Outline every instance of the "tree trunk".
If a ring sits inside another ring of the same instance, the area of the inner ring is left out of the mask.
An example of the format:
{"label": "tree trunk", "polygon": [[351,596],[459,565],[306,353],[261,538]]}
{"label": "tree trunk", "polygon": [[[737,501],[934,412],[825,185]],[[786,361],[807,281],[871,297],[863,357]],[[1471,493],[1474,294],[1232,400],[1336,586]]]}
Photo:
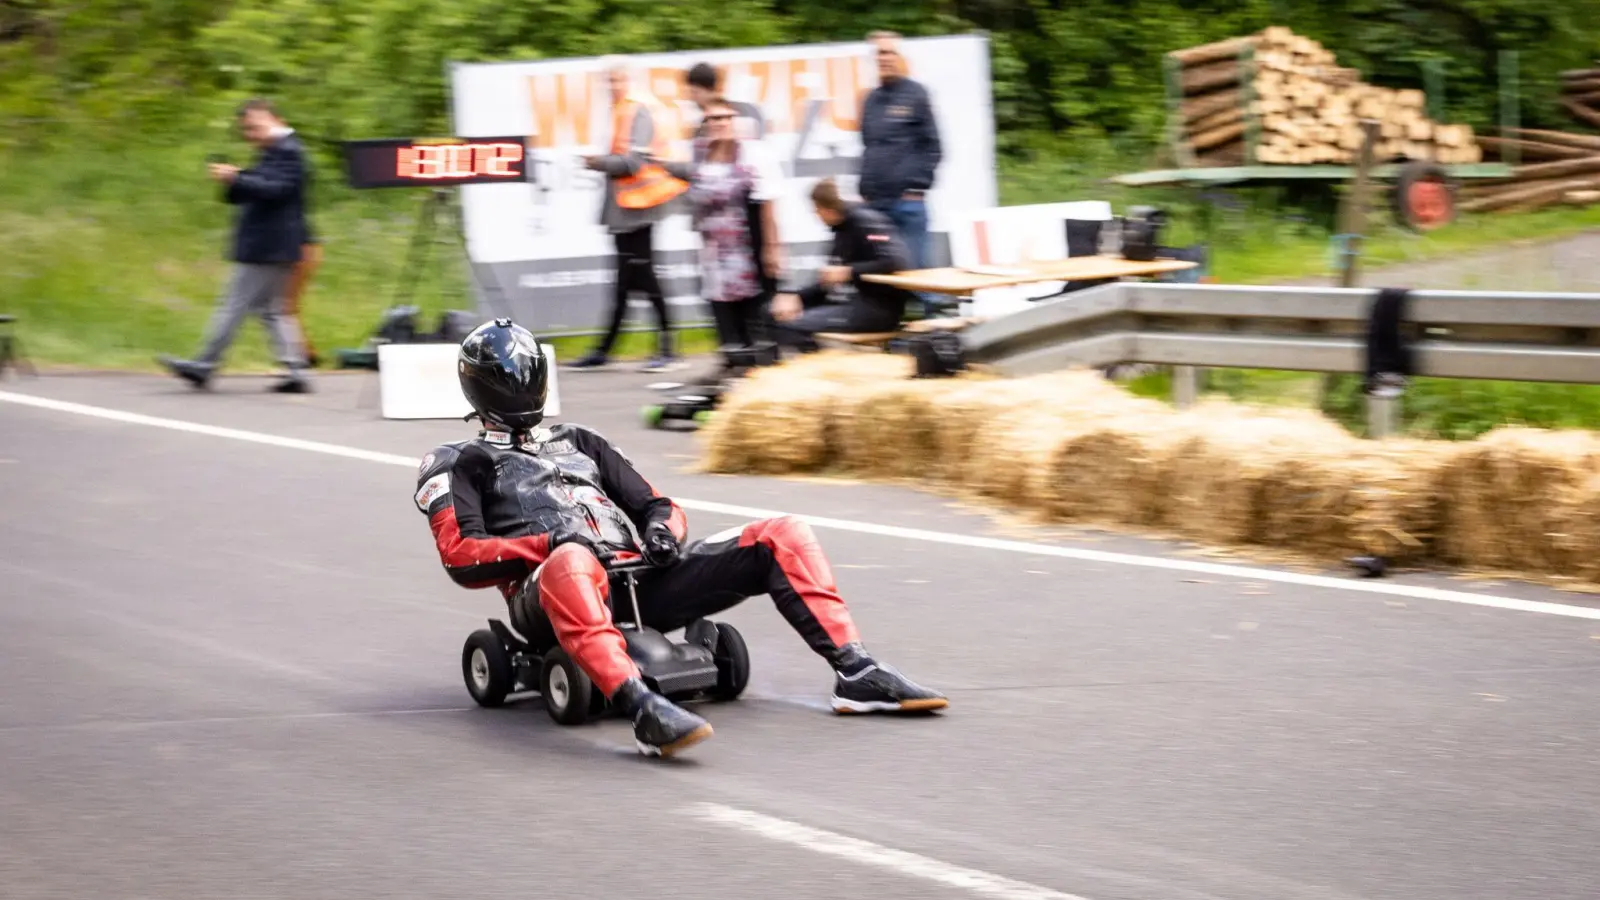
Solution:
{"label": "tree trunk", "polygon": [[1228,125],[1243,121],[1245,113],[1243,107],[1235,105],[1198,120],[1187,126],[1188,133],[1195,135]]}
{"label": "tree trunk", "polygon": [[1210,115],[1217,113],[1231,106],[1242,106],[1242,92],[1237,89],[1231,89],[1184,100],[1179,110],[1185,123],[1191,123]]}
{"label": "tree trunk", "polygon": [[1505,150],[1514,146],[1519,152],[1521,160],[1538,160],[1553,161],[1579,159],[1597,156],[1596,151],[1575,147],[1525,140],[1510,139],[1485,136],[1477,138],[1478,142],[1487,148],[1496,151],[1502,159],[1506,156]]}
{"label": "tree trunk", "polygon": [[1224,60],[1186,69],[1181,73],[1180,82],[1182,91],[1185,96],[1201,94],[1220,88],[1238,84],[1242,79],[1243,67],[1233,60]]}
{"label": "tree trunk", "polygon": [[1261,39],[1259,35],[1249,35],[1200,46],[1174,51],[1167,54],[1185,66],[1194,66],[1225,59],[1238,57],[1243,50],[1257,45]]}
{"label": "tree trunk", "polygon": [[1562,98],[1560,102],[1565,109],[1574,117],[1600,129],[1600,113],[1575,102],[1568,98]]}
{"label": "tree trunk", "polygon": [[1226,125],[1196,135],[1191,142],[1195,150],[1204,150],[1223,145],[1238,139],[1244,134],[1245,124],[1241,121]]}
{"label": "tree trunk", "polygon": [[1523,138],[1554,144],[1568,146],[1596,151],[1600,151],[1600,137],[1555,131],[1519,128],[1512,128],[1511,132]]}

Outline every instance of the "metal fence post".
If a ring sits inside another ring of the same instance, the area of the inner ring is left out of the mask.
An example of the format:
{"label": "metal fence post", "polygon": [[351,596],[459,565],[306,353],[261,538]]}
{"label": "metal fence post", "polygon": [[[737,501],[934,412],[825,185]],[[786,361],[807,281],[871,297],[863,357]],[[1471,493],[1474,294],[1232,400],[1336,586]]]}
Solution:
{"label": "metal fence post", "polygon": [[1368,434],[1369,438],[1385,438],[1395,435],[1401,399],[1398,394],[1390,396],[1376,396],[1369,394],[1365,397],[1366,405]]}
{"label": "metal fence post", "polygon": [[1182,409],[1190,408],[1196,403],[1198,396],[1198,370],[1195,366],[1181,365],[1173,367],[1172,380],[1173,399],[1177,408]]}

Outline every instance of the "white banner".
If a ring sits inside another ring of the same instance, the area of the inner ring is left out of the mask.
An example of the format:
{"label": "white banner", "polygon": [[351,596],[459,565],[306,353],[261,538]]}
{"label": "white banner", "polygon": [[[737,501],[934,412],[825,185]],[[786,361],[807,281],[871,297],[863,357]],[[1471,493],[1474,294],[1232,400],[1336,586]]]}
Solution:
{"label": "white banner", "polygon": [[[583,168],[583,155],[606,152],[610,142],[611,103],[597,57],[544,61],[454,64],[450,72],[455,136],[529,135],[531,184],[469,185],[460,188],[470,259],[508,294],[519,322],[538,329],[596,327],[605,315],[614,276],[612,239],[598,223],[604,176]],[[817,179],[832,174],[846,191],[854,193],[861,146],[857,120],[862,99],[878,82],[871,46],[864,42],[695,51],[633,55],[634,89],[651,91],[666,108],[664,127],[675,136],[671,155],[686,159],[700,112],[689,99],[683,76],[695,62],[709,62],[723,72],[725,95],[758,106],[764,115],[766,151],[780,162],[787,181],[776,213],[783,242],[790,247],[791,270],[803,273],[815,268],[830,233],[814,215],[808,193]],[[928,199],[931,231],[946,232],[957,215],[997,205],[988,42],[982,35],[906,39],[902,45],[913,77],[928,87],[944,152]],[[655,238],[659,273],[670,298],[697,305],[694,253],[700,242],[684,214],[658,225]]]}

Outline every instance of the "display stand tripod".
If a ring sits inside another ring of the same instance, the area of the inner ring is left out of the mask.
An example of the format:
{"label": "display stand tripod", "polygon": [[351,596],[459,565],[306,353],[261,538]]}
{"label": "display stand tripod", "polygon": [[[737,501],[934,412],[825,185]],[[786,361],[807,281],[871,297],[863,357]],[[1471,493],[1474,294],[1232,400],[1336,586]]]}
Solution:
{"label": "display stand tripod", "polygon": [[[363,348],[338,350],[339,367],[378,370],[378,345],[391,342],[409,342],[415,337],[415,325],[420,325],[420,308],[410,303],[425,268],[434,261],[434,249],[442,241],[439,232],[441,221],[448,232],[442,239],[460,248],[460,259],[467,262],[470,281],[492,309],[509,317],[508,307],[498,281],[492,278],[486,285],[471,266],[459,204],[455,200],[452,188],[431,189],[421,206],[406,259],[396,283],[392,305],[384,312],[375,334]],[[377,404],[377,398],[372,396],[377,386],[377,378],[363,385],[356,402],[359,408]]]}
{"label": "display stand tripod", "polygon": [[[435,262],[434,250],[437,245],[446,241],[460,249],[460,258],[468,263],[468,273],[473,285],[490,307],[509,317],[508,305],[498,282],[491,278],[486,285],[470,263],[460,207],[449,187],[430,190],[419,211],[416,224],[404,263],[395,286],[392,304],[383,314],[377,332],[389,330],[391,322],[409,317],[415,320],[420,314],[420,308],[410,303],[426,267]],[[374,336],[364,348],[338,350],[340,368],[377,368],[377,345],[391,339]],[[447,232],[442,241],[439,232],[441,221]],[[400,339],[409,339],[413,333],[407,329]]]}

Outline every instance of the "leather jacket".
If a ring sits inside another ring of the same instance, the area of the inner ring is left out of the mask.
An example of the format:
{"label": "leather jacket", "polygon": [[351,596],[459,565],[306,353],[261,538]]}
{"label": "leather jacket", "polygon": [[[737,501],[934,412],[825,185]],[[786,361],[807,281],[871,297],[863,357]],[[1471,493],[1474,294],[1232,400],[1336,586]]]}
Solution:
{"label": "leather jacket", "polygon": [[686,521],[681,509],[654,489],[619,450],[597,432],[579,425],[564,424],[519,435],[486,429],[475,439],[438,445],[421,462],[414,501],[428,519],[443,566],[453,580],[465,588],[512,587],[534,571],[560,543],[581,539],[600,552],[641,554],[640,536],[652,523],[666,523],[681,542],[686,536]]}

